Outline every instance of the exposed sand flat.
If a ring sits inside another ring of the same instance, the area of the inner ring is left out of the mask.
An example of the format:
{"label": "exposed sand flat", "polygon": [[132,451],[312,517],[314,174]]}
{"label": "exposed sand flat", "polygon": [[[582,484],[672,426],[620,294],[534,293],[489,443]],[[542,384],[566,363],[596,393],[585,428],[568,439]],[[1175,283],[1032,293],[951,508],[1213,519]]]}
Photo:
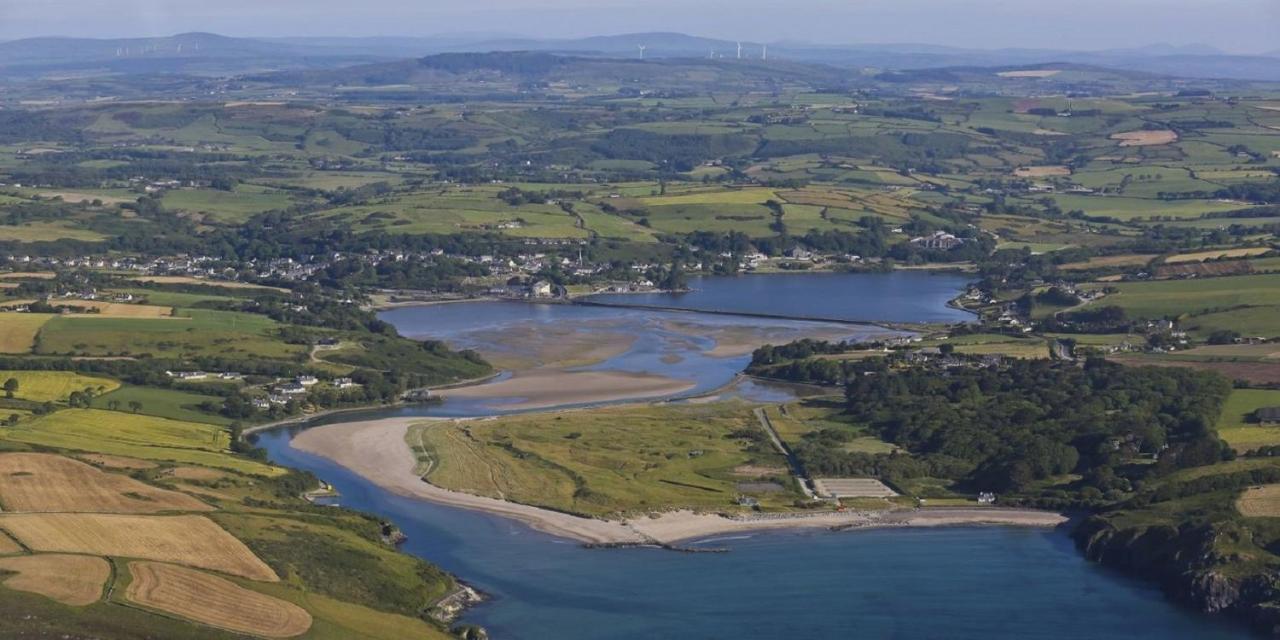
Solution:
{"label": "exposed sand flat", "polygon": [[503,408],[520,409],[535,409],[566,405],[609,402],[647,398],[677,394],[693,388],[696,383],[657,375],[615,371],[567,371],[559,369],[539,369],[515,374],[510,378],[495,382],[447,390],[439,394],[445,397],[484,399],[519,398],[519,402],[502,404]]}
{"label": "exposed sand flat", "polygon": [[504,327],[496,330],[470,333],[466,338],[480,343],[479,351],[498,367],[506,369],[531,369],[537,367],[557,368],[579,367],[599,363],[624,353],[630,349],[638,335],[621,331],[621,323],[614,321],[602,321],[573,326],[553,326],[545,325]]}
{"label": "exposed sand flat", "polygon": [[669,320],[662,323],[664,329],[690,335],[709,338],[715,341],[714,347],[705,353],[712,357],[734,357],[749,354],[764,344],[782,344],[802,338],[832,341],[848,339],[863,332],[853,327],[821,323],[812,323],[805,325],[769,327],[757,327],[742,325],[717,325],[675,320]]}
{"label": "exposed sand flat", "polygon": [[875,512],[832,512],[735,519],[715,515],[680,511],[622,522],[590,519],[524,505],[442,489],[425,482],[413,472],[416,461],[404,438],[410,425],[423,422],[424,418],[391,418],[380,420],[320,426],[303,431],[291,441],[297,449],[327,458],[395,493],[459,507],[482,511],[518,520],[544,532],[588,543],[670,543],[728,533],[787,528],[845,528],[990,524],[1046,527],[1057,526],[1067,520],[1059,514],[1039,511],[986,508],[948,508]]}

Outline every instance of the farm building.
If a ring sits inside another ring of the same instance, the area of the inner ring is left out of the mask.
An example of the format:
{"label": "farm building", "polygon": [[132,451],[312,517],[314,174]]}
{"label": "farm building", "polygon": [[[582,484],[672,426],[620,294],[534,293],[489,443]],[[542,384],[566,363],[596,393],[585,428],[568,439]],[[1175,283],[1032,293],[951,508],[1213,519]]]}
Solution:
{"label": "farm building", "polygon": [[929,249],[936,249],[949,250],[963,244],[964,240],[952,234],[941,231],[938,231],[931,235],[911,239],[910,244]]}
{"label": "farm building", "polygon": [[1261,424],[1276,424],[1280,423],[1280,405],[1273,407],[1263,407],[1258,409],[1254,412],[1254,416]]}

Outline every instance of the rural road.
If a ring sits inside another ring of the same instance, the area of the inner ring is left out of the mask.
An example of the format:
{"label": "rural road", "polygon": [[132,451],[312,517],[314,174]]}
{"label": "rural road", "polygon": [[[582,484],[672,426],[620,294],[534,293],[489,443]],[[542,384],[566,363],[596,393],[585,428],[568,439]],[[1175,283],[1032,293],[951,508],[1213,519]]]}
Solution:
{"label": "rural road", "polygon": [[760,424],[769,436],[774,445],[786,458],[801,488],[809,499],[817,499],[812,490],[799,462],[777,433],[764,408],[757,408],[753,410]]}

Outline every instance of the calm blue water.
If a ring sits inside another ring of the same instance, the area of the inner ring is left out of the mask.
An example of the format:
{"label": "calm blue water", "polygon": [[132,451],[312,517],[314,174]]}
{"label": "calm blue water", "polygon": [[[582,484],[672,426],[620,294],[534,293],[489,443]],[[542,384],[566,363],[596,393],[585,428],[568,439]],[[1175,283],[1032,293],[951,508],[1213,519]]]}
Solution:
{"label": "calm blue water", "polygon": [[[709,543],[732,550],[723,554],[684,554],[650,549],[592,550],[535,531],[514,521],[394,495],[326,460],[292,449],[290,430],[261,433],[257,440],[277,463],[312,471],[338,488],[344,506],[380,515],[396,523],[410,538],[403,549],[439,565],[492,596],[493,600],[468,612],[463,621],[484,625],[495,638],[574,639],[729,638],[744,640],[784,638],[946,638],[1125,639],[1129,638],[1216,639],[1252,637],[1243,628],[1174,607],[1153,585],[1130,579],[1083,560],[1063,531],[992,528],[901,529],[848,532],[775,532],[715,539]],[[514,326],[522,322],[583,322],[620,317],[615,309],[468,304],[397,310],[382,315],[406,332],[465,342],[479,325]],[[492,413],[494,408],[451,400],[440,406],[382,410],[326,419],[333,422],[397,415],[465,416]],[[685,349],[688,358],[707,360],[691,375],[716,379],[741,367],[742,359],[699,357],[706,343]],[[661,340],[614,358],[614,366],[655,366],[650,356]],[[644,324],[653,320],[649,313],[623,309],[621,316]],[[748,396],[781,392],[747,386]],[[808,274],[843,288],[843,281]],[[900,319],[921,319],[902,311]]]}
{"label": "calm blue water", "polygon": [[774,314],[810,318],[872,322],[962,322],[974,319],[973,314],[946,306],[947,302],[961,292],[970,278],[955,274],[933,274],[917,271],[898,271],[889,273],[863,273],[763,274],[732,277],[699,277],[690,279],[688,293],[604,294],[588,297],[592,301],[701,310]]}

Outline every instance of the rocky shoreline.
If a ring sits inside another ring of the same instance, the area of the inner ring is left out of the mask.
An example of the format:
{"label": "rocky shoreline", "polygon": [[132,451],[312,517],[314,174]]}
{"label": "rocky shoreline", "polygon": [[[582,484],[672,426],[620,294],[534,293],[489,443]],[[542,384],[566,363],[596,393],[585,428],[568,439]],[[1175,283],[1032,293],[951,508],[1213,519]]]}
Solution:
{"label": "rocky shoreline", "polygon": [[1237,558],[1225,556],[1215,548],[1215,542],[1222,537],[1234,535],[1229,523],[1192,524],[1179,527],[1165,525],[1120,529],[1104,517],[1092,516],[1083,521],[1071,534],[1086,559],[1157,582],[1169,598],[1203,613],[1227,615],[1240,619],[1258,631],[1272,637],[1280,636],[1280,609],[1273,604],[1280,596],[1280,576],[1263,571],[1240,575],[1228,565]]}

